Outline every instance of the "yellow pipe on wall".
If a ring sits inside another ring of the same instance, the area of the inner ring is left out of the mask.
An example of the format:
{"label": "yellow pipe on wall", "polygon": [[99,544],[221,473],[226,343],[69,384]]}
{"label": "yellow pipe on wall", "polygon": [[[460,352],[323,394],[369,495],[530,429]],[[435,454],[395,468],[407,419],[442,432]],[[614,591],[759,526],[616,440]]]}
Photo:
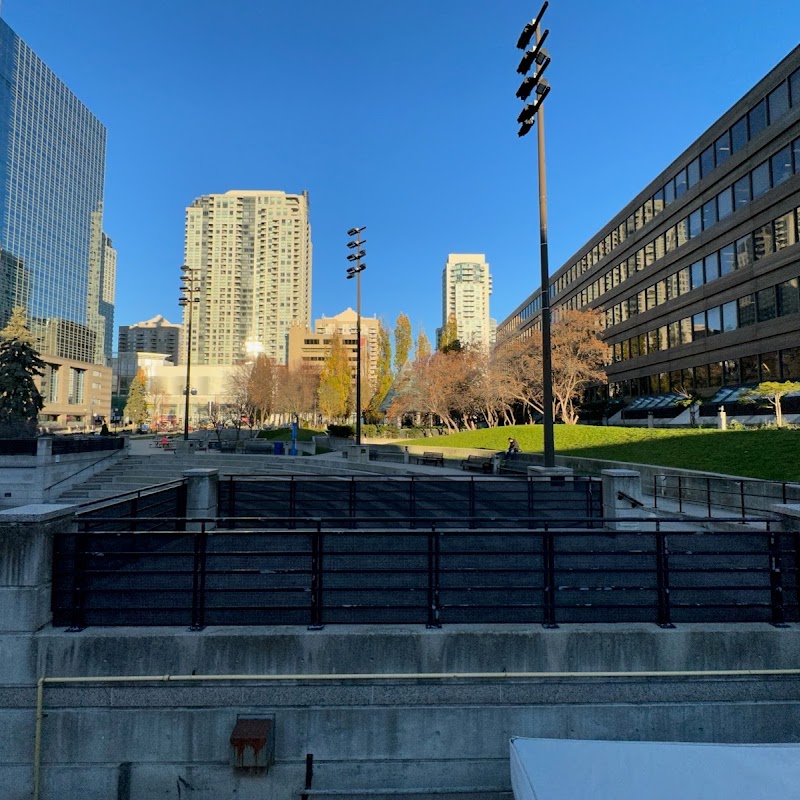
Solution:
{"label": "yellow pipe on wall", "polygon": [[33,773],[33,800],[39,800],[42,729],[45,684],[166,682],[225,681],[264,681],[268,682],[291,681],[391,680],[418,680],[531,679],[535,680],[601,678],[630,678],[737,677],[800,676],[800,669],[787,669],[691,670],[659,671],[575,671],[553,672],[485,672],[461,673],[367,673],[277,674],[249,675],[238,674],[224,675],[98,676],[52,677],[42,676],[37,683],[37,697]]}

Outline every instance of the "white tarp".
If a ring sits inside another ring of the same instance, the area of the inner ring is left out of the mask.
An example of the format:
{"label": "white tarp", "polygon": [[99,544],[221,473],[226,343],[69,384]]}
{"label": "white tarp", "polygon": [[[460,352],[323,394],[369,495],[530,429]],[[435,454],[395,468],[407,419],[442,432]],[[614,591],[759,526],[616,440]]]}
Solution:
{"label": "white tarp", "polygon": [[511,777],[515,800],[718,800],[773,800],[800,796],[800,744],[741,745],[577,740],[533,739],[516,737],[511,739]]}

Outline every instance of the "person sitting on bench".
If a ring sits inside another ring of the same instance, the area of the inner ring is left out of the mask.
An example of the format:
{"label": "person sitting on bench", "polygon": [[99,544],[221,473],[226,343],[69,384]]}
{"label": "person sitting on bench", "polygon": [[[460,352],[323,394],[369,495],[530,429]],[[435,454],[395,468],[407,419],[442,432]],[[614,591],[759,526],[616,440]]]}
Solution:
{"label": "person sitting on bench", "polygon": [[520,447],[517,441],[513,438],[509,436],[508,443],[508,448],[505,454],[507,458],[513,458],[515,454],[520,453]]}

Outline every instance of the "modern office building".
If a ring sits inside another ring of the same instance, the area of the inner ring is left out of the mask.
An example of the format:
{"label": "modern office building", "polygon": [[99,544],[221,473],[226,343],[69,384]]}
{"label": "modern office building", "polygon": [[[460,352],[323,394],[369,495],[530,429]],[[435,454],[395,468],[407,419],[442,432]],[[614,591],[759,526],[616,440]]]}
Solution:
{"label": "modern office building", "polygon": [[[355,381],[357,370],[357,312],[350,308],[332,317],[323,317],[315,321],[313,333],[309,327],[296,325],[289,328],[288,345],[288,365],[290,369],[295,368],[304,363],[321,367],[329,355],[332,336],[337,333],[341,336],[343,344],[348,351],[352,377]],[[380,320],[376,317],[361,316],[362,377],[367,379],[369,387],[374,390],[376,385],[379,351]]]}
{"label": "modern office building", "polygon": [[[192,364],[234,364],[262,353],[280,364],[286,364],[289,327],[294,324],[309,325],[311,310],[311,255],[308,194],[289,194],[279,191],[229,191],[223,194],[205,195],[195,200],[186,212],[185,263],[194,279],[196,302],[193,309],[191,355]],[[184,307],[184,330],[188,332],[190,305]]]}
{"label": "modern office building", "polygon": [[[442,275],[442,329],[453,314],[456,318],[458,338],[461,344],[488,348],[494,343],[496,336],[496,321],[490,318],[489,306],[492,289],[492,281],[488,265],[484,254],[449,254]],[[437,333],[438,340],[441,329]]]}
{"label": "modern office building", "polygon": [[0,328],[4,327],[13,306],[26,308],[28,323],[48,368],[41,387],[46,403],[39,420],[46,426],[86,427],[110,412],[111,378],[110,360],[113,319],[115,254],[102,230],[106,132],[102,124],[4,21],[0,20],[0,247]]}
{"label": "modern office building", "polygon": [[[717,403],[734,401],[739,387],[769,380],[800,379],[800,243],[800,51],[797,47],[551,276],[550,296],[555,320],[560,309],[602,309],[605,319],[604,337],[613,348],[613,360],[607,368],[609,394],[626,399],[668,394],[676,389],[696,392]],[[518,336],[540,326],[541,298],[539,290],[529,297],[499,327],[499,336]]]}
{"label": "modern office building", "polygon": [[163,315],[157,315],[151,319],[125,326],[120,326],[118,332],[118,351],[120,355],[127,353],[140,352],[160,353],[168,356],[174,365],[179,364],[179,356],[182,332],[182,325],[170,323]]}

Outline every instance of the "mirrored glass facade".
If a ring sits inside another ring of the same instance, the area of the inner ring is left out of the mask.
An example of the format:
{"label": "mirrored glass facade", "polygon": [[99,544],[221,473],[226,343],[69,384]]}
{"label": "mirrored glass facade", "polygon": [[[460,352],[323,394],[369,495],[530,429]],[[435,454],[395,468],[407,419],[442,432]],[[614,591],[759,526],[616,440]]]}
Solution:
{"label": "mirrored glass facade", "polygon": [[105,364],[110,359],[112,342],[106,331],[113,331],[113,285],[108,285],[111,255],[101,229],[106,138],[106,128],[5,22],[0,19],[0,249],[0,326],[14,304],[27,307],[30,328],[38,336],[41,353],[79,362]]}

